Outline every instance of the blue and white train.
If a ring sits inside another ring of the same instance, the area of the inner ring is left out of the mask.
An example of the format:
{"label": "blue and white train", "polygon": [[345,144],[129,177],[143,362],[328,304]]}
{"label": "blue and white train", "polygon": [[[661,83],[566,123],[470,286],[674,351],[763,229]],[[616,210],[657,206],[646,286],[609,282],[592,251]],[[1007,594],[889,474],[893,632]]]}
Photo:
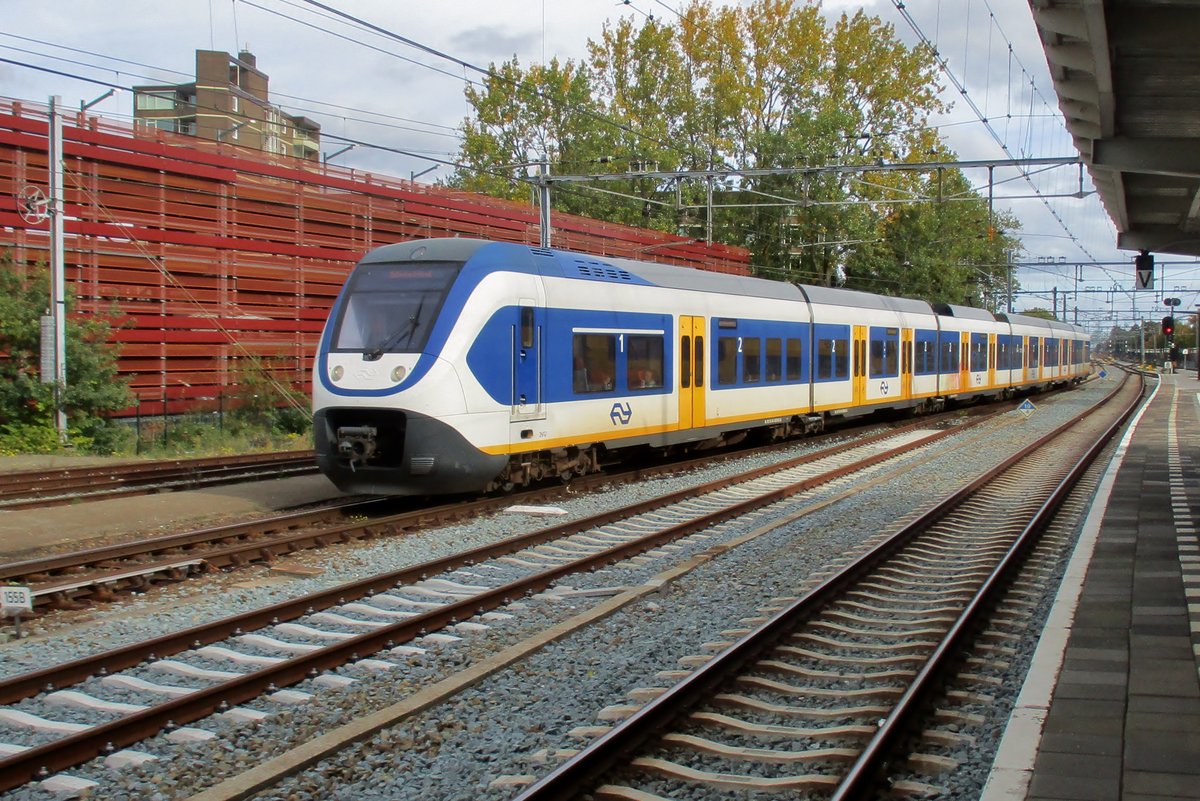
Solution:
{"label": "blue and white train", "polygon": [[403,495],[477,492],[595,471],[633,448],[703,450],[752,435],[772,440],[822,429],[826,419],[888,409],[936,410],[954,399],[1004,395],[1048,385],[1080,381],[1087,374],[1091,346],[1083,329],[1043,319],[823,287],[803,286],[666,265],[479,240],[437,239],[381,246],[357,264],[331,311],[313,367],[315,443],[320,469],[347,492]]}

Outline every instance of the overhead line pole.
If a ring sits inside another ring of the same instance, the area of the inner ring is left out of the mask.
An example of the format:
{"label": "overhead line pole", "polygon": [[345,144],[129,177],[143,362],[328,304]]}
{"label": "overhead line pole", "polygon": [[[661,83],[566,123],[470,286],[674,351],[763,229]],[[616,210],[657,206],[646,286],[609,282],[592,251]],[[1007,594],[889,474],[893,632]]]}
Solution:
{"label": "overhead line pole", "polygon": [[67,418],[64,406],[66,385],[65,322],[66,316],[64,250],[63,147],[62,117],[59,108],[61,101],[60,96],[50,96],[49,101],[49,183],[51,234],[51,294],[54,335],[54,398],[56,431],[61,442],[67,443]]}

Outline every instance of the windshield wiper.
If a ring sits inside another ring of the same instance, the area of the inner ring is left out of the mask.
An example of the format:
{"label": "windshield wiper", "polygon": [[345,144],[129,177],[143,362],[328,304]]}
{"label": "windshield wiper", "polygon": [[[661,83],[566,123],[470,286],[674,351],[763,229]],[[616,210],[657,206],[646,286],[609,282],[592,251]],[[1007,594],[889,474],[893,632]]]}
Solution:
{"label": "windshield wiper", "polygon": [[378,360],[385,351],[397,344],[407,335],[406,345],[415,334],[420,323],[420,318],[426,298],[422,297],[413,315],[396,331],[384,338],[373,348],[365,353],[365,359],[369,361]]}

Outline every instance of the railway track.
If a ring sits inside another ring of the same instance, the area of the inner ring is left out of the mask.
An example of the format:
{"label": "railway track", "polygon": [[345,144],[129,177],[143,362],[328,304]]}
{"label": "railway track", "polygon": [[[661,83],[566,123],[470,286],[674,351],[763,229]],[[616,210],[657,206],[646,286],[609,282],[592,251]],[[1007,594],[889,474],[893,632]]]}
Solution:
{"label": "railway track", "polygon": [[[398,535],[429,526],[491,514],[515,504],[549,503],[571,493],[591,491],[610,485],[640,482],[657,475],[684,472],[713,464],[714,459],[736,458],[744,452],[738,451],[575,479],[567,488],[557,484],[497,497],[488,497],[391,512],[395,500],[350,500],[315,509],[268,516],[263,518],[49,556],[0,564],[0,581],[30,586],[36,610],[66,608],[94,600],[108,600],[131,591],[142,591],[156,584],[183,580],[211,571],[273,561],[304,549]],[[955,412],[926,417],[919,425],[932,427],[958,418]],[[973,425],[1011,408],[1012,404],[1002,404],[999,410],[979,409],[972,418]],[[872,425],[858,434],[867,437],[896,429],[894,425]],[[806,441],[813,444],[845,438],[845,433],[832,433]],[[788,450],[795,443],[781,443],[757,449],[761,453]]]}
{"label": "railway track", "polygon": [[144,494],[191,489],[245,481],[313,474],[318,471],[312,451],[302,451],[125,463],[91,467],[9,472],[0,474],[0,510],[18,510]]}
{"label": "railway track", "polygon": [[[0,760],[0,791],[130,745],[168,729],[177,737],[205,737],[204,731],[183,725],[217,713],[257,720],[266,714],[244,703],[300,703],[306,694],[279,690],[305,681],[310,690],[347,680],[326,672],[349,663],[380,670],[414,652],[413,641],[434,636],[442,629],[507,617],[496,610],[566,578],[638,556],[671,559],[686,541],[704,542],[712,525],[748,515],[831,481],[866,469],[965,430],[959,424],[938,432],[911,425],[775,465],[591,517],[536,531],[488,546],[289,601],[0,682],[0,719],[27,732],[26,742],[0,745],[10,756]],[[104,721],[64,728],[53,712],[62,706],[91,710]],[[142,693],[144,702],[113,705],[102,697],[113,688]]]}
{"label": "railway track", "polygon": [[[936,723],[955,720],[954,700],[939,705],[931,724],[928,703],[939,696],[941,681],[962,663],[962,652],[1076,483],[1142,397],[1138,386],[1113,392],[1104,414],[1088,415],[1057,429],[1003,462],[807,592],[781,603],[764,622],[725,632],[717,654],[696,655],[696,669],[664,677],[677,682],[668,688],[645,688],[640,695],[654,699],[626,713],[626,718],[520,795],[518,801],[587,797],[611,801],[657,801],[726,792],[789,792],[833,799],[873,798],[883,791],[936,795],[937,788],[904,778],[918,765],[942,767],[932,749],[958,735]],[[994,642],[979,647],[995,658],[1005,650]]]}

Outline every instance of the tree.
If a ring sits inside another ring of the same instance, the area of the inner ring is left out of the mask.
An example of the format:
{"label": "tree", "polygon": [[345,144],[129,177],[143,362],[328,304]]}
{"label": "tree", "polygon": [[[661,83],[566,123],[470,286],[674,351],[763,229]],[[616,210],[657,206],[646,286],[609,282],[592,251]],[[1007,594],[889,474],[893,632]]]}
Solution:
{"label": "tree", "polygon": [[[23,450],[47,450],[58,446],[55,430],[54,384],[41,382],[40,359],[40,321],[49,297],[49,271],[43,266],[25,272],[15,267],[9,253],[0,257],[0,437]],[[103,317],[73,315],[74,294],[67,292],[66,358],[68,367],[63,403],[70,426],[72,443],[91,451],[110,452],[117,443],[119,432],[115,423],[106,417],[106,413],[128,407],[135,401],[130,390],[117,376],[117,352],[107,341],[112,324]]]}
{"label": "tree", "polygon": [[[856,166],[953,158],[926,121],[944,107],[939,95],[936,58],[924,46],[905,46],[891,25],[861,11],[827,20],[818,5],[788,0],[752,0],[744,5],[715,7],[711,0],[691,0],[676,20],[624,18],[605,25],[598,39],[590,40],[587,64],[557,63],[523,69],[513,60],[494,67],[483,89],[466,89],[475,117],[466,120],[456,186],[517,198],[529,191],[497,173],[497,165],[525,162],[535,153],[548,155],[556,173],[592,172],[598,164],[616,164],[615,171],[714,170],[712,208],[705,202],[709,187],[698,181],[674,182],[641,177],[603,184],[603,193],[577,185],[555,187],[554,209],[701,237],[710,227],[716,240],[750,248],[756,271],[771,277],[899,294],[925,294],[950,302],[996,303],[1007,285],[1005,252],[1015,247],[1015,218],[993,215],[959,172],[821,171],[748,177],[718,175],[722,170]],[[936,197],[940,202],[902,203]]]}

